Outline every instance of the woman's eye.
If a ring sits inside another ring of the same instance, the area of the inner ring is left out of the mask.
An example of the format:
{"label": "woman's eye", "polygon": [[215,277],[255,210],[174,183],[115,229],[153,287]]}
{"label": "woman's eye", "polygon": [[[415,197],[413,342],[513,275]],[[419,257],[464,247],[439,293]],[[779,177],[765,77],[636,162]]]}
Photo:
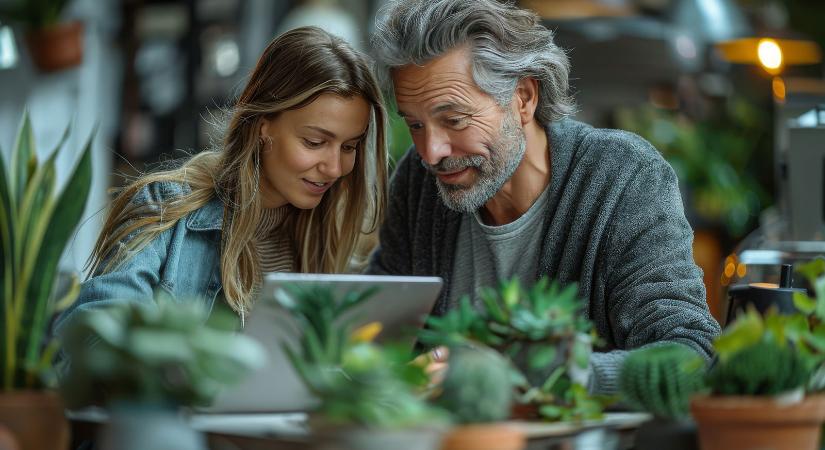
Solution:
{"label": "woman's eye", "polygon": [[351,153],[357,150],[357,144],[348,144],[343,146],[342,145],[342,150],[346,153]]}
{"label": "woman's eye", "polygon": [[419,130],[423,128],[423,124],[419,123],[407,123],[408,127],[411,131],[415,131]]}
{"label": "woman's eye", "polygon": [[304,138],[303,141],[304,141],[304,145],[308,147],[309,148],[316,148],[320,147],[323,143],[323,141],[315,141]]}

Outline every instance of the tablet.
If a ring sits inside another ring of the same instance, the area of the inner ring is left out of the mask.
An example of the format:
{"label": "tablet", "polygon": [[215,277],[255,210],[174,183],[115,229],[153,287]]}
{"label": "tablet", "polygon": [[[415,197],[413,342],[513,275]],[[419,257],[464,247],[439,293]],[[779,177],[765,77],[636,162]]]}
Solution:
{"label": "tablet", "polygon": [[293,369],[282,347],[283,343],[296,347],[302,333],[288,312],[279,305],[275,299],[276,293],[288,284],[330,286],[339,298],[350,291],[378,287],[378,291],[371,297],[347,313],[357,326],[377,321],[382,324],[382,332],[377,339],[391,339],[396,342],[401,339],[412,348],[415,343],[415,331],[423,325],[441,291],[443,281],[438,277],[389,276],[379,275],[274,273],[266,275],[259,297],[245,322],[242,332],[260,342],[267,349],[268,361],[264,366],[248,376],[239,385],[227,388],[217,396],[212,406],[201,410],[201,412],[229,413],[256,412],[290,412],[311,410],[318,402],[304,386],[298,375]]}

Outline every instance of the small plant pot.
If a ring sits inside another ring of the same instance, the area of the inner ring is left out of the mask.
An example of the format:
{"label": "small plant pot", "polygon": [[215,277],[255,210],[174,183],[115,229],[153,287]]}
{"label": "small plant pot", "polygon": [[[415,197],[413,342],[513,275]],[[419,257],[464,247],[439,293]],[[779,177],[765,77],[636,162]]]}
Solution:
{"label": "small plant pot", "polygon": [[83,24],[77,21],[61,24],[48,28],[29,31],[25,36],[31,57],[38,69],[44,72],[53,72],[77,66],[82,62],[83,54]]}
{"label": "small plant pot", "polygon": [[702,450],[741,450],[761,448],[776,450],[818,450],[821,431],[821,425],[825,419],[825,395],[813,395],[796,402],[782,402],[773,397],[719,396],[704,396],[696,397],[691,400],[691,412],[699,428],[699,439]]}
{"label": "small plant pot", "polygon": [[2,425],[0,425],[0,449],[5,450],[19,450],[19,446],[13,434],[6,428]]}
{"label": "small plant pot", "polygon": [[0,423],[10,431],[17,443],[19,450],[39,450],[46,449],[63,450],[67,449],[69,442],[69,426],[64,414],[64,406],[59,396],[52,392],[24,391],[13,391],[0,394]]}
{"label": "small plant pot", "polygon": [[440,450],[523,450],[526,445],[526,437],[524,433],[512,426],[505,424],[480,424],[478,425],[469,425],[456,427],[452,429],[445,435]]}

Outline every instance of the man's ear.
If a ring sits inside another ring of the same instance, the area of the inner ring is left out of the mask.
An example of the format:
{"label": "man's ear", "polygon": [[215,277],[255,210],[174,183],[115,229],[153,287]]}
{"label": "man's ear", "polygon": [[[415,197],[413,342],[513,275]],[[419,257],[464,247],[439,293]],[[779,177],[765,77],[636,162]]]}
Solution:
{"label": "man's ear", "polygon": [[536,110],[539,96],[539,88],[538,81],[533,78],[522,78],[517,84],[514,98],[518,114],[522,125],[529,123],[535,119],[534,115]]}

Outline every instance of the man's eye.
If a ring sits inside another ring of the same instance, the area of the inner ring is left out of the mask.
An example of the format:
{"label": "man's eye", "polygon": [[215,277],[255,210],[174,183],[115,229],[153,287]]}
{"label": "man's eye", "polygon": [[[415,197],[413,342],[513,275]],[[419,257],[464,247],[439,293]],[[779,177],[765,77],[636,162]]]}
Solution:
{"label": "man's eye", "polygon": [[309,148],[316,148],[320,147],[323,143],[323,141],[315,141],[304,138],[303,141],[304,141],[304,145],[308,147]]}
{"label": "man's eye", "polygon": [[467,116],[452,116],[454,117],[449,117],[445,119],[446,124],[451,127],[456,128],[460,128],[466,126],[467,120]]}

